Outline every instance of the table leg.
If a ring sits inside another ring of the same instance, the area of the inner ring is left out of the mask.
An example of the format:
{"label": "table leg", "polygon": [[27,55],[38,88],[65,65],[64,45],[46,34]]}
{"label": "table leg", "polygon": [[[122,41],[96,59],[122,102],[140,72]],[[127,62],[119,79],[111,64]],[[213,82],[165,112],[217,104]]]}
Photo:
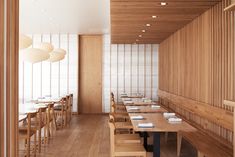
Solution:
{"label": "table leg", "polygon": [[158,132],[154,132],[153,135],[153,157],[160,157],[160,133]]}
{"label": "table leg", "polygon": [[147,140],[148,136],[147,132],[143,132],[144,144],[145,149],[147,150],[148,145]]}

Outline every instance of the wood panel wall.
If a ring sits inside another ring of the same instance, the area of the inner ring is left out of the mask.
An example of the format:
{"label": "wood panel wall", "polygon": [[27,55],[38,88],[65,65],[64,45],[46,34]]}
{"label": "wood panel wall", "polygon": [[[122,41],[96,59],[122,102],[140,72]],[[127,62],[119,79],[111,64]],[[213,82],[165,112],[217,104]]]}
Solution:
{"label": "wood panel wall", "polygon": [[[160,44],[159,49],[159,86],[160,92],[164,92],[185,98],[196,102],[200,105],[208,105],[228,111],[229,112],[234,110],[227,106],[223,105],[223,100],[235,100],[235,39],[234,41],[235,33],[235,12],[223,12],[224,8],[229,5],[229,0],[225,0],[210,9],[187,25],[172,35]],[[199,116],[194,116],[186,111],[180,112],[202,127],[214,133],[232,143],[232,132],[227,128],[222,127],[207,119],[205,119]]]}

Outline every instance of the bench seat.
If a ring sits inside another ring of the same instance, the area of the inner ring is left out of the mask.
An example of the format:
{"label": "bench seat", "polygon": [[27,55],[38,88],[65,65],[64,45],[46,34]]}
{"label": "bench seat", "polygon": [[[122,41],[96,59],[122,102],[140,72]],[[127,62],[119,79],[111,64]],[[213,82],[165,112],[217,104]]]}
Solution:
{"label": "bench seat", "polygon": [[[182,138],[183,138],[191,144],[197,149],[198,153],[198,157],[233,157],[233,150],[218,141],[207,135],[199,131],[194,131],[196,132],[179,132],[179,138],[181,139],[178,139],[180,143],[177,144],[181,145],[181,142]],[[177,154],[177,156],[180,156],[180,145]]]}

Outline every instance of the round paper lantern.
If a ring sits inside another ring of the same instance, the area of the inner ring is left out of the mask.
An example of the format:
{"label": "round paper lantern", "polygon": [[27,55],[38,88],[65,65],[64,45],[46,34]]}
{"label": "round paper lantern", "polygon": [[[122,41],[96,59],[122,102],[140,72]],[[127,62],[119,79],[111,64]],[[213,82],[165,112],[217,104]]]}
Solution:
{"label": "round paper lantern", "polygon": [[22,33],[19,37],[19,49],[21,50],[27,48],[32,45],[32,39],[29,37],[25,35],[22,35]]}
{"label": "round paper lantern", "polygon": [[21,58],[24,62],[25,61],[32,63],[35,63],[40,62],[46,60],[50,57],[49,53],[40,49],[32,48],[28,48],[30,49],[27,49],[21,52]]}
{"label": "round paper lantern", "polygon": [[49,53],[53,51],[54,47],[52,44],[45,42],[44,42],[40,44],[39,48]]}
{"label": "round paper lantern", "polygon": [[50,53],[50,56],[48,60],[50,62],[56,62],[64,59],[65,57],[64,53],[62,52],[60,52],[54,51]]}
{"label": "round paper lantern", "polygon": [[65,50],[61,48],[58,48],[53,51],[58,52],[59,52],[65,55],[66,55],[66,51]]}

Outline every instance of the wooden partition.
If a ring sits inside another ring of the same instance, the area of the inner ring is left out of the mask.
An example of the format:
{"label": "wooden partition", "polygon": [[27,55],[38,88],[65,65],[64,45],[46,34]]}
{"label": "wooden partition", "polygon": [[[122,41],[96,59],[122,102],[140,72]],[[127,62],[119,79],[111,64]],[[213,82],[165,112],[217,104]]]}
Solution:
{"label": "wooden partition", "polygon": [[[181,112],[185,117],[198,124],[202,128],[215,134],[232,143],[232,119],[231,119],[233,108],[223,105],[223,100],[235,100],[235,30],[235,17],[234,12],[223,12],[224,8],[229,5],[229,0],[224,0],[194,20],[183,28],[179,30],[160,44],[159,51],[159,95],[170,95],[175,98],[178,97],[182,100],[192,101],[196,106],[189,103],[186,104],[189,110],[182,109]],[[211,117],[221,116],[222,118],[228,117],[228,123],[223,125],[216,123],[208,118],[209,113]],[[204,116],[200,115],[195,116],[190,109],[197,109],[196,112],[203,110],[205,111]],[[212,108],[219,112],[214,113],[208,111],[214,111]],[[173,102],[180,99],[172,99]],[[179,108],[184,106],[179,104]],[[220,116],[220,111],[223,111]],[[222,115],[226,112],[226,115]]]}
{"label": "wooden partition", "polygon": [[0,129],[0,157],[3,157],[4,155],[4,129],[1,128],[4,128],[4,95],[4,80],[3,82],[4,74],[4,57],[1,56],[4,56],[4,0],[0,0],[0,57],[1,55],[0,60]]}
{"label": "wooden partition", "polygon": [[17,138],[18,136],[18,53],[19,55],[18,47],[19,25],[19,4],[18,0],[0,0],[0,156],[13,157],[18,157],[18,150],[17,152],[18,144]]}

